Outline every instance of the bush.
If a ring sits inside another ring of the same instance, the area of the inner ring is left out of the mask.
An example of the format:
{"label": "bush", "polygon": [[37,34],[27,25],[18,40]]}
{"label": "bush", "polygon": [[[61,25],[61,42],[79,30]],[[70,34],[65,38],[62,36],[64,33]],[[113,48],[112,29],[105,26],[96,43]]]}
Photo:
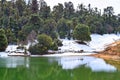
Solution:
{"label": "bush", "polygon": [[40,34],[42,35],[38,35],[37,41],[38,39],[38,44],[40,44],[42,46],[47,46],[45,47],[50,48],[52,44],[52,38],[49,36],[45,34]]}
{"label": "bush", "polygon": [[5,51],[6,47],[7,49],[8,43],[7,38],[5,34],[5,31],[2,29],[0,29],[0,52],[3,51]]}
{"label": "bush", "polygon": [[51,45],[51,50],[58,50],[58,46],[57,43],[53,42],[52,47]]}
{"label": "bush", "polygon": [[59,46],[63,46],[62,41],[58,40],[60,39],[55,39],[54,42]]}
{"label": "bush", "polygon": [[43,55],[43,54],[47,54],[47,49],[48,51],[47,47],[43,46],[39,45],[41,44],[37,44],[33,46],[30,46],[29,50],[31,54],[35,54],[34,55],[38,54]]}
{"label": "bush", "polygon": [[36,45],[32,46],[30,46],[29,50],[31,53],[32,54],[38,54],[43,55],[41,54],[46,54],[49,49],[51,49],[51,48],[53,44],[52,38],[49,36],[45,34],[38,35],[38,39],[37,37],[38,43]]}
{"label": "bush", "polygon": [[81,41],[81,42],[86,41],[90,41],[91,40],[89,27],[83,24],[78,24],[75,28],[73,32],[73,34],[74,38]]}

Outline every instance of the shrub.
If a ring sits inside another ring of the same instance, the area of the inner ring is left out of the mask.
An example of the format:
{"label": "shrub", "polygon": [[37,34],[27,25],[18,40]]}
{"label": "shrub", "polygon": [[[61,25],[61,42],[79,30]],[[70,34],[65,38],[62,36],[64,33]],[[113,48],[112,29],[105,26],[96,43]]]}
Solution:
{"label": "shrub", "polygon": [[83,24],[78,24],[75,28],[73,32],[73,34],[74,38],[81,41],[81,42],[86,41],[90,41],[91,40],[89,27]]}
{"label": "shrub", "polygon": [[51,48],[53,44],[52,38],[49,36],[45,34],[40,34],[42,35],[38,35],[37,41],[38,39],[38,43],[33,46],[30,46],[29,50],[31,53],[32,54],[38,54],[43,55],[41,54],[46,54],[49,49],[51,49]]}

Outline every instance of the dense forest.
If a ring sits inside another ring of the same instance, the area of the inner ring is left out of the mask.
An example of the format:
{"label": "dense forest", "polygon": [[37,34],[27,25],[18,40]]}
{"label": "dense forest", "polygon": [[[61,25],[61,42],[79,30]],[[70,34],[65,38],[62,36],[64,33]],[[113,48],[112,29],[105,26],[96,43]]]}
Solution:
{"label": "dense forest", "polygon": [[[44,0],[38,0],[40,1],[34,0],[11,0],[9,1],[5,0],[1,0],[0,3],[0,28],[4,30],[8,41],[8,44],[24,44],[28,42],[33,42],[38,38],[37,35],[46,36],[43,38],[48,39],[46,38],[47,36],[52,43],[53,41],[53,45],[51,45],[54,49],[58,49],[57,48],[53,46],[56,46],[61,45],[58,39],[59,37],[61,38],[65,38],[66,36],[69,40],[72,36],[74,39],[76,35],[73,34],[77,33],[74,31],[78,29],[75,27],[83,25],[85,26],[87,30],[83,29],[84,30],[83,34],[86,31],[88,34],[84,34],[90,37],[87,35],[91,33],[89,32],[94,33],[100,34],[111,33],[116,33],[120,31],[120,14],[116,15],[114,15],[114,8],[111,6],[105,7],[102,14],[101,10],[96,7],[92,8],[90,3],[87,6],[83,4],[78,4],[78,5],[77,9],[74,8],[74,4],[71,2],[66,2],[63,4],[59,3],[53,7],[53,9],[50,8]],[[86,41],[90,40],[90,38],[87,39],[85,38]],[[78,37],[78,35],[76,39],[80,39]],[[47,49],[45,46],[44,49]],[[40,38],[39,36],[39,38],[38,41]]]}

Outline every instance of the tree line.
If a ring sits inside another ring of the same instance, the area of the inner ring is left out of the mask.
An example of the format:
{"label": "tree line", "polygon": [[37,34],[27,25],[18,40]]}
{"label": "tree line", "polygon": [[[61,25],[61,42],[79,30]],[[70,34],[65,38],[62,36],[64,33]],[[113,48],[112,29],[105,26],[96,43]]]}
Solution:
{"label": "tree line", "polygon": [[[90,34],[90,32],[93,33],[103,34],[108,33],[116,33],[120,31],[120,14],[116,15],[114,15],[114,9],[112,6],[108,6],[106,9],[105,7],[103,13],[101,13],[101,10],[96,7],[94,8],[91,7],[91,4],[88,4],[88,6],[86,6],[83,4],[78,4],[77,9],[74,8],[74,5],[71,1],[67,2],[63,3],[65,4],[58,3],[58,5],[55,5],[51,11],[51,9],[44,0],[36,1],[38,0],[12,0],[8,1],[4,0],[1,0],[0,3],[0,28],[4,29],[5,30],[5,34],[8,40],[8,43],[11,44],[17,44],[15,43],[24,44],[28,42],[34,42],[35,39],[37,39],[37,35],[41,34],[45,34],[51,37],[53,40],[54,45],[58,45],[60,42],[57,40],[59,36],[59,38],[63,38],[67,37],[69,39],[73,38],[80,39],[82,38],[74,37],[78,35],[74,35],[77,28],[76,27],[76,26],[80,26],[82,25],[87,26],[89,30],[83,30],[86,31],[91,31],[89,32],[85,32]],[[89,40],[91,39],[89,38],[88,38]]]}

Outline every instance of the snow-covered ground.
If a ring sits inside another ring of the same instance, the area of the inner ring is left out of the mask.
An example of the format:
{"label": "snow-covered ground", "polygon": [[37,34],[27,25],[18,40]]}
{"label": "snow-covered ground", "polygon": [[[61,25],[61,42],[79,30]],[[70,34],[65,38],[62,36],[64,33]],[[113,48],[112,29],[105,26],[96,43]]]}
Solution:
{"label": "snow-covered ground", "polygon": [[[6,48],[5,52],[0,52],[0,57],[8,57],[8,55],[21,55],[21,56],[25,54],[20,54],[26,51],[20,49],[17,49],[18,45],[8,45],[8,47]],[[29,48],[30,44],[27,45],[25,45],[26,48],[27,50]],[[17,54],[13,52],[19,52]],[[19,53],[20,52],[20,53]]]}
{"label": "snow-covered ground", "polygon": [[10,45],[6,48],[6,52],[12,52],[16,50],[18,46],[19,45]]}
{"label": "snow-covered ground", "polygon": [[92,40],[87,44],[89,45],[84,45],[76,43],[75,40],[61,39],[62,43],[64,44],[62,45],[64,46],[60,47],[59,48],[61,52],[65,52],[80,51],[82,50],[86,52],[100,51],[105,49],[107,45],[112,43],[115,42],[115,41],[120,39],[120,36],[115,34],[103,34],[105,35],[92,34],[91,37]]}
{"label": "snow-covered ground", "polygon": [[[77,55],[86,55],[90,54],[94,51],[99,51],[104,50],[107,45],[112,43],[115,42],[115,41],[120,39],[120,35],[112,34],[103,34],[105,35],[92,34],[91,37],[91,41],[87,44],[89,45],[82,45],[75,42],[75,40],[61,39],[61,40],[63,44],[63,46],[58,48],[60,49],[59,52],[66,52],[64,53],[60,54],[44,55],[47,56],[62,56]],[[9,52],[16,51],[17,45],[9,45],[6,50],[6,52],[1,52],[0,55],[1,56],[3,57],[4,55],[4,57],[7,56],[8,53],[5,53],[9,51]],[[77,51],[81,51],[82,50],[86,52],[87,53],[81,54],[78,53],[74,54],[74,52]],[[29,44],[25,46],[27,47],[26,48],[28,49],[30,44]]]}

